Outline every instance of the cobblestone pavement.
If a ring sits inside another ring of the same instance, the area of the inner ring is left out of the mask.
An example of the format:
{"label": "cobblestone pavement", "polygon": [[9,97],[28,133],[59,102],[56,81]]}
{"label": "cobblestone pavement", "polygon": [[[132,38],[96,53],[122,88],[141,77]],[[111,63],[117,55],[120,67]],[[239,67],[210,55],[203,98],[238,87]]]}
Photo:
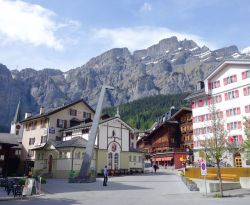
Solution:
{"label": "cobblestone pavement", "polygon": [[102,179],[97,179],[98,182],[86,184],[69,184],[66,180],[52,179],[48,181],[44,188],[47,193],[45,196],[38,198],[28,200],[10,201],[2,201],[0,205],[24,205],[28,204],[33,205],[76,205],[80,204],[93,205],[110,205],[114,204],[123,205],[177,205],[193,204],[191,205],[215,205],[219,204],[236,205],[245,205],[250,203],[250,196],[248,195],[237,197],[218,199],[211,197],[207,198],[203,196],[198,192],[193,192],[189,191],[180,179],[180,178],[172,173],[160,172],[162,173],[151,174],[116,177],[109,178],[108,184],[107,188],[102,186]]}

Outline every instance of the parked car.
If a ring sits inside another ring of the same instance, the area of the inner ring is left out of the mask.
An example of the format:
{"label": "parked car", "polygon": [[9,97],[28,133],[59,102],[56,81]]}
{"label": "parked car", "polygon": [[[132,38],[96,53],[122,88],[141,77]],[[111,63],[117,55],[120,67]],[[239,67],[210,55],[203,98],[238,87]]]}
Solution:
{"label": "parked car", "polygon": [[152,162],[144,162],[144,173],[153,173],[154,171],[153,167],[151,163]]}

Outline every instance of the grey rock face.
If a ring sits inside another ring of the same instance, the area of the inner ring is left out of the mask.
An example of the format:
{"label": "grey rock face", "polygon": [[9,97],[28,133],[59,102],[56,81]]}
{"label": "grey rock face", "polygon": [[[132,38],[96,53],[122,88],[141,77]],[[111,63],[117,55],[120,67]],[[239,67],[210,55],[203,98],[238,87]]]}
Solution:
{"label": "grey rock face", "polygon": [[0,130],[6,130],[11,121],[15,111],[19,98],[21,98],[23,111],[38,112],[40,106],[44,106],[47,109],[81,98],[83,98],[95,108],[101,87],[104,84],[110,85],[116,87],[116,90],[106,96],[105,103],[106,106],[129,102],[145,96],[153,95],[185,92],[193,90],[197,81],[202,79],[210,72],[213,67],[226,58],[246,58],[246,55],[240,54],[236,46],[231,46],[212,51],[207,46],[199,47],[193,40],[186,40],[180,41],[175,37],[170,38],[161,40],[158,44],[151,46],[147,49],[135,51],[132,53],[126,48],[115,48],[89,60],[85,65],[68,71],[64,73],[62,71],[53,69],[45,69],[37,71],[31,68],[27,68],[20,71],[14,70],[10,71],[6,66],[0,64],[0,125]]}

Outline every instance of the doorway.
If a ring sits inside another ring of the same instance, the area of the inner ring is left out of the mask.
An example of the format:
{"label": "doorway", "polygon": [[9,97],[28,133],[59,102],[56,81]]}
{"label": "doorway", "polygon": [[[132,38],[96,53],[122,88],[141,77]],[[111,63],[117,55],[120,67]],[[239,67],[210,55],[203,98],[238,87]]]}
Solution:
{"label": "doorway", "polygon": [[53,159],[52,155],[49,155],[49,159],[48,164],[49,167],[48,172],[51,173],[52,173],[52,165]]}
{"label": "doorway", "polygon": [[242,162],[241,155],[238,153],[236,153],[234,158],[235,166],[236,167],[242,167]]}

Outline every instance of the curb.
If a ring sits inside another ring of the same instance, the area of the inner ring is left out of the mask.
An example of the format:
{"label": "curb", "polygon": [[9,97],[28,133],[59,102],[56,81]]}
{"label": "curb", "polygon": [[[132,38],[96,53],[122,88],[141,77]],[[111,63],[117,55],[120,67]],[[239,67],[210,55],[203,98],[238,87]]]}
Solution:
{"label": "curb", "polygon": [[35,198],[42,197],[40,196],[45,196],[44,192],[43,194],[28,196],[16,197],[12,196],[14,197],[0,197],[0,201],[5,201],[20,200],[29,200]]}

